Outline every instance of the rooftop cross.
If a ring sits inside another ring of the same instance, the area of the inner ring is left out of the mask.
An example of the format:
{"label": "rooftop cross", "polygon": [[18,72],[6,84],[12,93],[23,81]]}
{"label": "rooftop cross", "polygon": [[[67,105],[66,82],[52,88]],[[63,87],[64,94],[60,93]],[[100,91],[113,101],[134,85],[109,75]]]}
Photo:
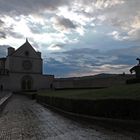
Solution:
{"label": "rooftop cross", "polygon": [[28,42],[28,38],[26,38],[26,42]]}

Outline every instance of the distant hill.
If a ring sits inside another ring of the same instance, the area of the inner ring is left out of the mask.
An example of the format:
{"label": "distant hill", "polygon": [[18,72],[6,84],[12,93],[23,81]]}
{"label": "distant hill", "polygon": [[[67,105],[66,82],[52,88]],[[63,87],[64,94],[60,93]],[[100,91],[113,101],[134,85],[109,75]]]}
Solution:
{"label": "distant hill", "polygon": [[94,78],[107,78],[117,76],[119,74],[112,74],[104,73],[100,73],[102,74],[92,75],[80,77],[81,78],[87,79],[86,78],[90,79],[91,77],[91,79]]}
{"label": "distant hill", "polygon": [[122,75],[124,74],[114,74],[104,73],[100,73],[102,74],[92,75],[79,77],[75,77],[61,78],[55,78],[58,79],[67,79],[72,80],[76,80],[80,79],[78,80],[82,79],[80,80],[85,79],[99,79],[102,78],[100,79],[105,78],[109,78],[120,77],[124,76],[122,77],[132,77],[135,75],[127,74]]}

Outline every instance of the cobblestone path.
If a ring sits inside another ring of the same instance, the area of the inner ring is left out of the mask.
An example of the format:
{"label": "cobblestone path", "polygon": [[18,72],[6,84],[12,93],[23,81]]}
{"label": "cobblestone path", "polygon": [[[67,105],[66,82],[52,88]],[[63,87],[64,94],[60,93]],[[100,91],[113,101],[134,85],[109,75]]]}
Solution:
{"label": "cobblestone path", "polygon": [[6,106],[2,113],[0,117],[0,140],[129,140],[138,139],[132,137],[125,134],[120,134],[116,132],[112,132],[99,127],[95,126],[91,124],[87,125],[81,124],[75,121],[66,118],[41,106],[41,105],[32,100],[30,100],[24,96],[14,95],[7,105]]}

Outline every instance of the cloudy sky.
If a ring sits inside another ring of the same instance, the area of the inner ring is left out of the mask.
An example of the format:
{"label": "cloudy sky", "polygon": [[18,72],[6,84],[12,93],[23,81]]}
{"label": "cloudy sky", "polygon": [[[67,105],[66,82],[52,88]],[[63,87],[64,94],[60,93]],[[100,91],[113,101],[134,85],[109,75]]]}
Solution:
{"label": "cloudy sky", "polygon": [[129,73],[130,67],[136,64],[136,58],[140,56],[140,0],[0,0],[0,56],[6,56],[6,47],[10,46],[17,48],[25,42],[25,38],[27,37],[29,41],[35,49],[42,52],[42,56],[44,60],[44,73],[53,74],[57,77],[64,77],[77,76],[92,75],[100,73],[122,73],[124,72]]}

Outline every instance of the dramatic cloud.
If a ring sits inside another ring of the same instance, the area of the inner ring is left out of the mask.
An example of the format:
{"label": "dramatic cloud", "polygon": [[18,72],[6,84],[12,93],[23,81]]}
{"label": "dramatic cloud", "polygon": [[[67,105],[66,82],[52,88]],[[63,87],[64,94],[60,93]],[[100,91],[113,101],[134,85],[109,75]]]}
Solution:
{"label": "dramatic cloud", "polygon": [[1,19],[0,21],[0,38],[6,38],[6,35],[3,28],[4,28],[4,23]]}
{"label": "dramatic cloud", "polygon": [[41,13],[46,10],[56,10],[58,6],[63,6],[69,4],[69,1],[67,0],[29,0],[31,1],[27,0],[21,0],[23,1],[15,0],[0,0],[0,12],[4,14],[17,15],[21,15],[19,14],[23,15],[23,14],[27,15],[31,13],[35,14],[38,13],[36,12]]}
{"label": "dramatic cloud", "polygon": [[[136,63],[135,57],[140,57],[140,13],[140,0],[70,0],[21,0],[23,1],[15,0],[0,0],[0,46],[9,45],[13,47],[18,48],[21,44],[25,42],[25,38],[27,37],[33,46],[38,50],[42,52],[42,55],[45,60],[44,65],[44,72],[48,72],[54,74],[58,76],[76,76],[101,73],[101,72],[118,73],[127,72],[132,65]],[[0,53],[3,52],[3,50],[0,50]]]}
{"label": "dramatic cloud", "polygon": [[[52,53],[51,57],[49,58],[46,59],[45,67],[49,66],[47,71],[50,73],[53,68],[58,70],[56,71],[52,71],[56,74],[55,75],[62,77],[69,76],[75,76],[86,75],[90,74],[91,75],[101,73],[122,73],[124,72],[129,73],[129,71],[130,67],[131,67],[137,63],[136,60],[136,59],[139,55],[140,47],[131,47],[128,49],[123,49],[111,50],[104,52],[102,52],[96,49],[92,49],[86,48],[78,49],[56,53]],[[56,56],[54,60],[53,55],[55,55]],[[59,70],[59,75],[58,73]]]}
{"label": "dramatic cloud", "polygon": [[5,33],[0,31],[0,38],[6,38],[6,34]]}
{"label": "dramatic cloud", "polygon": [[52,19],[54,21],[55,27],[56,25],[59,29],[60,27],[60,30],[64,31],[63,30],[75,29],[76,27],[76,25],[69,19],[62,17],[57,17],[59,16],[55,17],[56,18]]}
{"label": "dramatic cloud", "polygon": [[62,49],[62,46],[58,44],[53,44],[49,46],[48,49],[48,50],[53,51],[58,51]]}

